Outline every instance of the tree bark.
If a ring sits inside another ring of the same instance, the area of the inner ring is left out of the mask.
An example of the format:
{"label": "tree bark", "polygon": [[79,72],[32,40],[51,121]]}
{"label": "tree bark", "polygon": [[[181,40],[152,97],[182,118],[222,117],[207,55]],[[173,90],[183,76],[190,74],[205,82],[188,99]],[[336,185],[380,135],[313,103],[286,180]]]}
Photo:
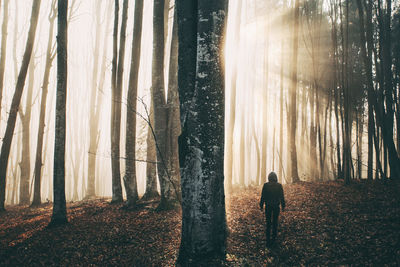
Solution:
{"label": "tree bark", "polygon": [[138,198],[136,171],[136,115],[137,103],[138,81],[140,61],[141,42],[143,13],[143,0],[136,0],[135,2],[133,35],[132,44],[132,52],[129,79],[127,102],[126,133],[126,173],[124,179],[125,188],[127,197],[127,206],[134,206]]}
{"label": "tree bark", "polygon": [[182,133],[179,139],[179,147],[182,181],[182,235],[178,263],[187,263],[189,259],[195,259],[207,257],[225,257],[227,231],[225,209],[224,182],[224,88],[223,43],[225,31],[226,1],[220,0],[211,2],[207,1],[195,1],[179,0],[178,5],[179,57],[179,68],[178,79],[180,100]]}
{"label": "tree bark", "polygon": [[36,27],[37,29],[38,16],[40,8],[41,0],[34,0],[32,6],[31,18],[29,32],[21,67],[16,85],[15,91],[13,96],[8,119],[6,129],[3,140],[0,157],[0,211],[4,210],[5,192],[6,178],[7,168],[10,151],[16,120],[18,109],[20,104],[28,69],[29,64],[32,53],[35,37]]}
{"label": "tree bark", "polygon": [[64,224],[68,222],[67,217],[65,190],[65,154],[66,132],[66,111],[67,89],[67,83],[68,65],[67,61],[68,27],[67,22],[68,4],[68,0],[58,0],[58,13],[57,56],[57,91],[56,102],[55,135],[54,158],[53,181],[54,200],[53,205],[53,213],[49,226]]}

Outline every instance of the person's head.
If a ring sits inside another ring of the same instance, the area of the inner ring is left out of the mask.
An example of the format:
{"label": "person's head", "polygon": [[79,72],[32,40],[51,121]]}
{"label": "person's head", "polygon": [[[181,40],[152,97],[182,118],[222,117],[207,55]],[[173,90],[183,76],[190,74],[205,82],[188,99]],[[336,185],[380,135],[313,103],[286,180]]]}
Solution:
{"label": "person's head", "polygon": [[277,176],[275,172],[270,172],[268,176],[268,181],[271,182],[277,182],[278,178],[277,180]]}

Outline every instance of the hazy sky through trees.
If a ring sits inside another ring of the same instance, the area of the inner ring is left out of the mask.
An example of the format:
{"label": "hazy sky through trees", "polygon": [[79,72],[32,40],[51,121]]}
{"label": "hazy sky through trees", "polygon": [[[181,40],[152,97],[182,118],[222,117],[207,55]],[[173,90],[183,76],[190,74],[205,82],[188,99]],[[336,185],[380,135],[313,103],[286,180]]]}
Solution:
{"label": "hazy sky through trees", "polygon": [[[231,113],[229,102],[231,95],[233,65],[237,59],[235,122],[233,137],[233,183],[239,183],[239,140],[244,137],[245,147],[245,183],[249,184],[259,179],[257,175],[258,157],[256,146],[261,144],[263,131],[267,131],[267,172],[283,167],[285,184],[287,177],[287,122],[289,75],[291,57],[293,1],[242,0],[241,11],[237,12],[238,1],[230,1],[225,53],[226,83],[226,115]],[[89,111],[92,68],[101,66],[93,66],[93,56],[99,56],[99,63],[105,58],[107,67],[103,87],[100,95],[103,99],[100,114],[99,126],[100,134],[97,156],[96,194],[100,196],[111,196],[110,129],[111,92],[112,24],[106,29],[107,12],[113,12],[113,0],[70,0],[68,39],[68,77],[66,165],[66,198],[71,201],[73,191],[73,162],[81,161],[78,182],[79,198],[83,198],[87,180],[87,162],[89,142]],[[326,121],[325,129],[340,127],[331,112],[328,117],[328,97],[326,93],[332,86],[332,68],[330,55],[332,46],[329,10],[331,1],[310,1],[305,2],[322,4],[322,17],[308,22],[304,13],[308,10],[301,7],[299,37],[297,104],[297,129],[296,138],[299,175],[301,179],[308,178],[312,167],[318,168],[319,162],[310,162],[308,131],[313,112],[310,102],[310,85],[324,89],[319,92],[320,113],[319,118],[321,126]],[[7,43],[7,56],[0,128],[0,136],[4,136],[5,127],[16,80],[15,65],[20,66],[28,29],[32,0],[10,1]],[[39,117],[41,85],[44,69],[48,36],[51,0],[42,1],[34,50],[35,62],[31,133],[37,133]],[[144,4],[141,61],[139,73],[138,112],[146,117],[144,105],[149,109],[151,78],[152,40],[152,1],[145,0]],[[54,116],[56,84],[56,65],[54,61],[50,76],[49,93],[47,100],[46,123],[44,142],[44,162],[42,186],[42,201],[52,200],[52,163],[54,132]],[[129,0],[121,120],[121,178],[124,174],[126,106],[127,86],[129,73],[133,25],[134,0]],[[20,169],[16,166],[20,159],[21,121],[18,117],[11,150],[7,179],[8,190],[18,185]],[[337,138],[337,132],[332,130],[322,144],[327,144],[326,174],[324,179],[334,178],[335,150],[331,149]],[[103,55],[94,55],[95,7],[101,4],[102,20],[100,52],[107,41],[109,50]],[[137,160],[146,160],[147,124],[139,117],[137,123]],[[280,103],[281,92],[280,71],[283,61],[283,151],[279,151]],[[144,193],[146,163],[137,161],[137,168],[139,196]],[[366,122],[365,118],[362,145],[363,152],[362,159],[363,165],[362,176],[366,178],[367,147]],[[167,83],[172,22],[170,24],[165,53],[165,78]],[[30,142],[31,160],[31,174],[33,171],[33,161],[36,148],[36,134],[32,134]],[[235,30],[239,35],[238,42],[234,43],[235,25],[240,18],[239,28]],[[353,38],[359,40],[358,29],[352,29]],[[25,87],[21,106],[25,106],[27,91]],[[354,121],[352,137],[354,143],[356,131]],[[313,70],[312,54],[318,67]],[[232,122],[226,117],[226,128]],[[4,14],[2,1],[0,20]],[[14,20],[18,13],[18,29]],[[263,130],[263,120],[267,121],[267,127]],[[282,16],[289,19],[282,25]],[[357,148],[354,144],[350,147],[354,153]],[[398,8],[398,1],[393,1],[393,6]],[[173,13],[171,7],[169,16],[171,21]],[[291,5],[283,8],[283,2]],[[17,62],[12,58],[15,51]],[[78,155],[78,147],[83,152]],[[240,14],[237,18],[232,14]],[[266,113],[262,110],[266,105]]]}

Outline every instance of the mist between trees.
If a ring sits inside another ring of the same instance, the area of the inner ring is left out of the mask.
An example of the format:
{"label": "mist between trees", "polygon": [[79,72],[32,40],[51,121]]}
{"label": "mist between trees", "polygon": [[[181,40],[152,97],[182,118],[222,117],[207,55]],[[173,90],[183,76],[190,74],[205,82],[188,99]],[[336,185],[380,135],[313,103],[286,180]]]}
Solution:
{"label": "mist between trees", "polygon": [[[277,171],[280,183],[342,179],[348,184],[352,179],[398,179],[400,175],[400,13],[398,1],[385,0],[324,0],[265,1],[255,0],[206,2],[122,0],[18,1],[2,0],[1,5],[0,104],[2,147],[0,161],[0,201],[8,205],[29,204],[37,205],[60,197],[61,211],[65,202],[109,196],[117,203],[127,199],[127,206],[134,206],[143,195],[146,200],[161,195],[159,209],[183,207],[183,226],[182,257],[190,257],[198,244],[189,242],[185,235],[194,230],[187,225],[202,218],[192,218],[186,213],[189,208],[200,208],[193,199],[216,204],[208,230],[216,232],[217,243],[226,240],[224,230],[212,228],[218,223],[226,227],[224,193],[229,194],[233,189],[262,184],[271,170]],[[205,184],[202,192],[198,190],[200,183]],[[217,254],[219,248],[210,248]]]}

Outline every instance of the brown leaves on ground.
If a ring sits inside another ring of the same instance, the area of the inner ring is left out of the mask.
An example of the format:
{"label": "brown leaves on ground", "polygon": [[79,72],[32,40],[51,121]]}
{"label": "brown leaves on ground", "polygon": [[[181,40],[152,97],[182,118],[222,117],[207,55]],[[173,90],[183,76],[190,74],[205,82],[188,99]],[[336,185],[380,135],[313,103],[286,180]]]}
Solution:
{"label": "brown leaves on ground", "polygon": [[[288,266],[317,265],[400,265],[400,184],[393,182],[377,182],[371,183],[359,182],[346,186],[339,182],[327,183],[302,183],[284,186],[287,208],[280,216],[280,227],[276,244],[271,248],[265,250],[265,236],[264,215],[258,208],[260,188],[253,188],[238,192],[227,198],[227,216],[230,233],[228,240],[227,259],[220,264],[227,266],[243,266],[284,265]],[[47,204],[37,208],[9,207],[7,212],[0,214],[0,266],[43,265],[79,266],[98,265],[139,266],[169,266],[174,265],[178,253],[180,240],[181,216],[180,211],[155,212],[155,202],[136,210],[128,210],[120,209],[121,205],[109,205],[109,200],[100,199],[87,202],[68,203],[69,224],[51,229],[46,228],[51,216],[51,205]]]}

